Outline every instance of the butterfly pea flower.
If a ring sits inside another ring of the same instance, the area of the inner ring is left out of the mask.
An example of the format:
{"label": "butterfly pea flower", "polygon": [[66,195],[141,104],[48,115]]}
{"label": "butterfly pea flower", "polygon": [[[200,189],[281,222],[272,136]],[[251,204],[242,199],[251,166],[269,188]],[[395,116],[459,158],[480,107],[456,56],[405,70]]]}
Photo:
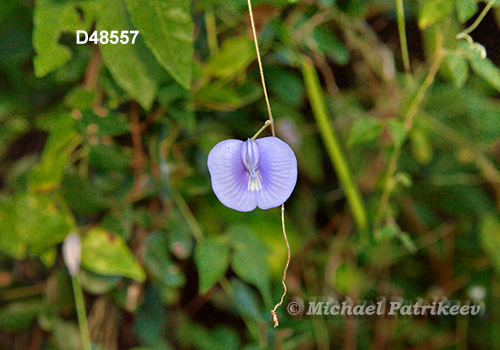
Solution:
{"label": "butterfly pea flower", "polygon": [[254,210],[257,206],[261,209],[268,209],[280,206],[289,198],[296,184],[297,178],[297,160],[293,151],[288,144],[276,137],[264,137],[254,141],[250,139],[246,141],[231,139],[220,142],[209,152],[207,164],[210,174],[213,191],[222,204],[237,211],[246,212]]}

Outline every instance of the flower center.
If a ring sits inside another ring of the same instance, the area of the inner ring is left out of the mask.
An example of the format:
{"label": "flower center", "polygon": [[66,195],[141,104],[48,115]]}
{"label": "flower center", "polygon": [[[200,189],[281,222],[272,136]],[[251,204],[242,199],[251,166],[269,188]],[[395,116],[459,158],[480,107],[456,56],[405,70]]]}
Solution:
{"label": "flower center", "polygon": [[260,156],[258,147],[256,143],[249,138],[243,145],[241,149],[241,158],[247,172],[248,178],[248,182],[247,189],[251,191],[258,191],[262,189],[261,178],[260,174],[258,170],[259,166],[259,160]]}

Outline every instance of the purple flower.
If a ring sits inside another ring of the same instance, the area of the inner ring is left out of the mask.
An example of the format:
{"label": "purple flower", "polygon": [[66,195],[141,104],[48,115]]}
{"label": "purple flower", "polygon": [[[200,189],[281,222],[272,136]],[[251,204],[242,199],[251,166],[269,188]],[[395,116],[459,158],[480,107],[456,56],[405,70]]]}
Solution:
{"label": "purple flower", "polygon": [[253,141],[249,138],[246,142],[232,139],[220,142],[211,150],[208,156],[208,167],[211,177],[212,187],[218,199],[229,208],[244,212],[252,211],[257,206],[262,209],[267,209],[277,207],[284,203],[290,196],[295,186],[297,178],[297,161],[293,150],[284,142],[276,137],[265,137]]}

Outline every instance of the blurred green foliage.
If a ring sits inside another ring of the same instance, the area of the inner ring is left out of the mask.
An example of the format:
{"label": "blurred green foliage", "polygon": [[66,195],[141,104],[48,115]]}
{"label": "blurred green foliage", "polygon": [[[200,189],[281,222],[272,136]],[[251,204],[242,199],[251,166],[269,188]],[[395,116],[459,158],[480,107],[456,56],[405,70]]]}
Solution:
{"label": "blurred green foliage", "polygon": [[[286,301],[278,310],[281,326],[273,329],[269,312],[282,294],[281,278],[287,254],[282,234],[279,209],[241,213],[224,207],[212,193],[206,163],[209,150],[222,139],[251,137],[267,118],[245,0],[3,0],[0,4],[0,349],[81,349],[70,277],[62,259],[60,244],[70,232],[77,232],[82,238],[82,267],[79,276],[84,290],[93,349],[407,349],[500,349],[500,262],[500,68],[500,2],[486,4],[473,0],[433,0],[403,1],[404,17],[397,10],[396,1],[382,0],[254,0],[253,5],[265,75],[278,136],[293,147],[299,162],[299,182],[286,207],[286,225],[292,253]],[[289,315],[286,305],[297,297],[306,303],[317,296],[374,300],[380,297],[475,300],[486,303],[485,315],[472,317],[352,317]],[[140,31],[134,44],[76,44],[76,31]],[[409,62],[403,62],[402,33],[408,41]],[[406,27],[398,33],[398,19]]]}

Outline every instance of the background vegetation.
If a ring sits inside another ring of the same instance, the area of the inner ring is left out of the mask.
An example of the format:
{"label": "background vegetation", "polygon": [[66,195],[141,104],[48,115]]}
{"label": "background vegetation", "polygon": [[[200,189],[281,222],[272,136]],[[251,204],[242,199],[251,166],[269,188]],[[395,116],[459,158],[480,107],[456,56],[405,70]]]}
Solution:
{"label": "background vegetation", "polygon": [[[71,231],[82,235],[82,268],[78,276],[84,291],[91,340],[95,349],[256,349],[265,348],[288,349],[500,349],[500,171],[500,69],[499,1],[471,32],[467,31],[487,5],[473,0],[370,1],[356,0],[254,0],[253,5],[265,71],[278,136],[290,144],[299,159],[299,181],[286,206],[286,221],[292,252],[286,301],[279,311],[281,326],[273,329],[269,311],[282,293],[281,276],[286,259],[279,209],[241,213],[225,208],[212,193],[206,162],[208,152],[217,142],[229,138],[245,139],[254,134],[267,118],[245,0],[194,0],[2,0],[0,10],[0,349],[79,349],[81,344],[71,280],[61,255],[61,243]],[[315,296],[375,300],[381,296],[411,299],[445,296],[451,299],[484,301],[487,310],[481,317],[368,317],[364,318],[292,316],[285,309],[289,301],[300,298],[306,302]],[[135,44],[75,44],[75,30],[140,30]]]}

